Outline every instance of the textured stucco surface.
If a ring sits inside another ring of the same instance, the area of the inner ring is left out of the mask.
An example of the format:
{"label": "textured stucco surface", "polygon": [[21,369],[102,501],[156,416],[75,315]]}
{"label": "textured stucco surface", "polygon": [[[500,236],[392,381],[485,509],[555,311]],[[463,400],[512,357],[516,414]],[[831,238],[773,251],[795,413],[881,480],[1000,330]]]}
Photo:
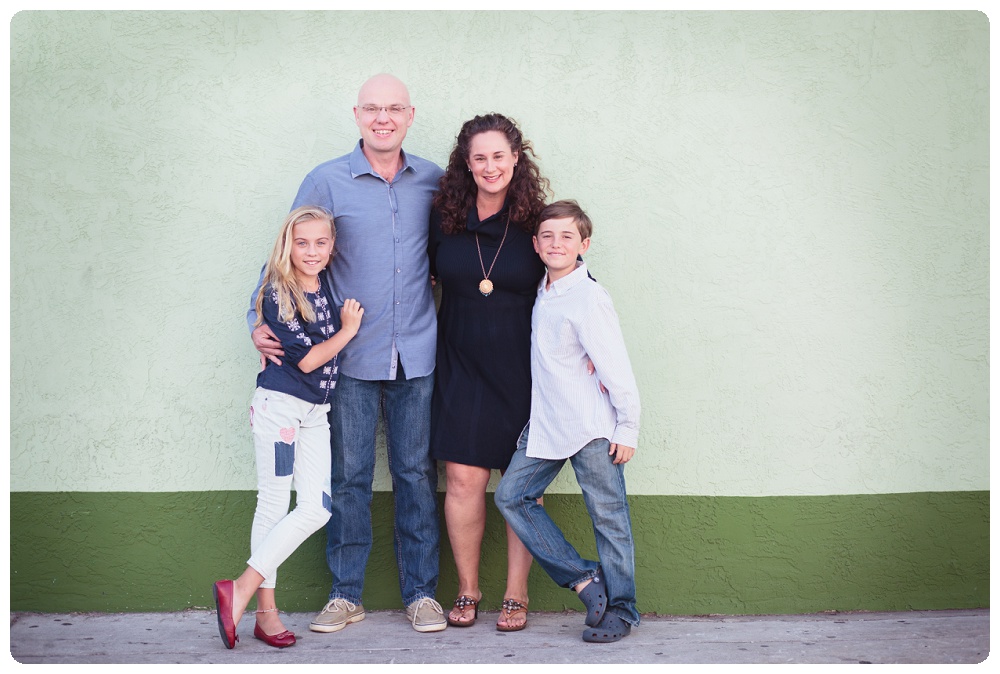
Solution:
{"label": "textured stucco surface", "polygon": [[[639,452],[628,472],[632,494],[724,496],[868,494],[988,490],[988,18],[977,12],[328,13],[176,12],[20,12],[11,20],[11,488],[13,492],[249,490],[255,482],[245,417],[257,367],[242,315],[266,251],[304,173],[320,162],[349,151],[358,135],[350,111],[359,85],[372,73],[390,70],[408,82],[418,112],[405,148],[443,164],[461,122],[477,113],[498,110],[519,120],[558,196],[579,198],[597,225],[588,263],[615,299],[645,405]],[[572,476],[562,475],[554,491],[575,492]],[[376,487],[390,489],[383,461]]]}
{"label": "textured stucco surface", "polygon": [[[636,580],[639,611],[666,614],[771,614],[858,610],[881,611],[989,607],[989,492],[942,493],[756,498],[660,496],[632,496],[630,500],[636,543]],[[155,611],[212,606],[211,582],[243,569],[248,552],[249,531],[256,493],[215,491],[199,493],[20,493],[12,496],[11,568],[11,611]],[[278,583],[281,606],[286,611],[317,611],[326,601],[331,581],[324,554],[325,539],[321,531],[310,538],[280,567]],[[400,608],[398,577],[392,546],[392,498],[380,492],[373,502],[374,543],[363,595],[366,608]],[[496,510],[490,508],[481,567],[484,609],[497,610],[503,597],[506,565],[503,523]],[[583,555],[596,556],[591,524],[578,494],[548,494],[545,506]],[[533,610],[580,609],[571,591],[558,588],[536,564],[529,577],[529,594]],[[457,580],[446,535],[442,538],[438,600],[447,604],[457,591]]]}

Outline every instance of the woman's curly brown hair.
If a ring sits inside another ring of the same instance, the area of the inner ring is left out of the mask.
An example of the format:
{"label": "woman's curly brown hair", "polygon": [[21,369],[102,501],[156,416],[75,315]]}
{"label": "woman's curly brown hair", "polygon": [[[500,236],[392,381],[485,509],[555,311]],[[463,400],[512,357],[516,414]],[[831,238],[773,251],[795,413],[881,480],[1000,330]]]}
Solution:
{"label": "woman's curly brown hair", "polygon": [[506,137],[512,152],[517,154],[516,166],[508,188],[507,197],[511,220],[520,224],[527,232],[533,232],[537,217],[545,205],[546,192],[551,194],[548,179],[541,176],[538,166],[532,158],[534,151],[529,141],[525,140],[514,121],[498,113],[491,113],[475,117],[464,123],[458,135],[445,172],[439,183],[439,189],[434,198],[433,205],[442,215],[442,229],[447,235],[465,231],[468,212],[475,206],[478,189],[467,164],[472,138],[479,134],[490,131],[498,131]]}

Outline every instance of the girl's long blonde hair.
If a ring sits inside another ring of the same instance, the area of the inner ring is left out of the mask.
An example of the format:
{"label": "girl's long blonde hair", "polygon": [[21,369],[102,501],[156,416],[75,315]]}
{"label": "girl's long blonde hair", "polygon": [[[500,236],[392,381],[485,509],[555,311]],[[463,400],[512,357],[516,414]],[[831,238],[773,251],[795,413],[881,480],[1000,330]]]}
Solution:
{"label": "girl's long blonde hair", "polygon": [[332,241],[337,236],[332,214],[324,208],[316,206],[302,206],[290,212],[283,223],[265,268],[263,279],[255,304],[257,316],[255,326],[259,326],[263,321],[263,305],[266,292],[275,292],[277,299],[279,320],[286,322],[293,320],[297,311],[307,322],[315,322],[316,316],[311,302],[306,299],[305,292],[298,281],[291,259],[294,225],[314,220],[324,221],[329,224]]}

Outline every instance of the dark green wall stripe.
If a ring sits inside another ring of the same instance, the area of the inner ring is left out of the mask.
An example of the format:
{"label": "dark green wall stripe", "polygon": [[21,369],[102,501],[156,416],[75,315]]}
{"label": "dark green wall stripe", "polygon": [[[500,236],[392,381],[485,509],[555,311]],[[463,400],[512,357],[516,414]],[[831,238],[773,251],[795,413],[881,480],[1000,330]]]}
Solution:
{"label": "dark green wall stripe", "polygon": [[[989,607],[989,491],[867,495],[751,498],[735,497],[643,496],[631,498],[637,553],[638,602],[640,611],[674,615],[807,613],[828,610],[896,610]],[[55,612],[94,611],[162,611],[211,606],[211,582],[240,573],[246,564],[255,493],[249,492],[117,493],[67,492],[16,492],[11,494],[11,610]],[[280,607],[290,611],[318,611],[326,601],[329,581],[323,558],[324,534],[312,536],[281,568],[278,587]],[[373,505],[376,544],[368,567],[364,601],[368,609],[400,608],[399,590],[391,541],[392,494],[376,493]],[[484,608],[496,609],[502,599],[505,559],[502,522],[491,502],[482,563]],[[548,495],[545,505],[583,554],[594,555],[593,535],[579,495]],[[530,580],[531,608],[541,610],[578,609],[580,605],[569,591],[557,588],[536,565]],[[447,606],[455,594],[456,578],[447,539],[442,535],[442,575],[437,599]]]}

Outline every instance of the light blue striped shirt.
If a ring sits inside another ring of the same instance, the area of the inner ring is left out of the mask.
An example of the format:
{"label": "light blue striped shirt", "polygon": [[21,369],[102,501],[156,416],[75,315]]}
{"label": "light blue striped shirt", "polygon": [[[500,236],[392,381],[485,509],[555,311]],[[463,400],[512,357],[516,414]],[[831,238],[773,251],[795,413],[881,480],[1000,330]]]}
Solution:
{"label": "light blue striped shirt", "polygon": [[[337,308],[348,298],[357,299],[365,310],[358,334],[345,346],[340,355],[340,372],[349,377],[371,381],[396,379],[397,363],[401,362],[407,379],[429,375],[434,371],[436,344],[436,313],[432,294],[427,248],[431,202],[443,171],[430,161],[403,153],[403,167],[390,183],[376,173],[364,155],[360,140],[353,152],[319,165],[304,178],[291,209],[307,205],[321,206],[333,213],[336,228],[335,253],[328,271]],[[247,317],[249,327],[253,330],[255,290]]]}
{"label": "light blue striped shirt", "polygon": [[[594,439],[606,437],[610,442],[636,448],[638,439],[640,407],[639,395],[617,316],[609,292],[589,278],[585,263],[579,261],[576,270],[546,287],[547,274],[540,282],[532,316],[531,357],[532,386],[530,428],[526,453],[531,458],[564,459],[572,456]],[[587,373],[587,357],[594,363],[596,377]],[[607,394],[600,391],[600,383],[607,387]]]}

